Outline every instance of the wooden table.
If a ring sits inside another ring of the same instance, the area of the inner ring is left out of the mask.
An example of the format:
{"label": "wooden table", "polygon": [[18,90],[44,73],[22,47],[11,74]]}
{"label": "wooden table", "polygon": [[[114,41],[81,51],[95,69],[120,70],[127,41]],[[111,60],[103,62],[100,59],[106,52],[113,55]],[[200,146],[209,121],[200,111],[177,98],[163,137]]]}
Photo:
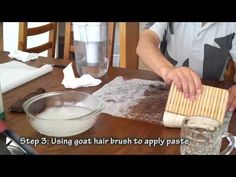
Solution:
{"label": "wooden table", "polygon": [[[67,138],[57,140],[70,140],[64,145],[54,145],[50,143],[46,145],[39,144],[35,148],[39,154],[85,154],[89,155],[96,154],[133,154],[180,154],[180,146],[178,145],[160,146],[158,143],[155,147],[142,143],[146,140],[171,139],[178,139],[180,134],[180,129],[166,128],[158,124],[154,124],[136,120],[132,120],[124,118],[114,117],[110,115],[101,113],[94,127],[79,135]],[[41,138],[45,138],[51,142],[51,138],[38,133],[31,127],[24,113],[11,113],[7,111],[7,108],[20,98],[40,87],[45,88],[47,92],[54,91],[61,91],[66,89],[61,84],[63,77],[62,68],[58,68],[54,67],[54,71],[50,73],[23,85],[13,90],[3,94],[3,99],[6,112],[6,116],[7,125],[20,136],[28,138],[32,140],[41,140]],[[158,80],[159,78],[151,72],[139,70],[132,70],[117,68],[110,68],[108,74],[102,78],[102,84],[96,87],[84,88],[76,89],[79,91],[91,93],[100,88],[106,83],[118,76],[122,76],[126,78],[137,78],[151,80]],[[77,142],[94,138],[109,139],[126,140],[130,138],[133,144],[121,145],[108,144],[98,145],[78,145],[76,146],[70,145],[70,141]],[[41,62],[45,63],[68,64],[70,61],[52,59],[40,57]],[[214,82],[206,81],[205,83],[212,85],[216,85],[227,89],[233,83],[219,82]],[[234,114],[229,127],[230,132],[236,135],[236,114]],[[2,52],[0,55],[0,63],[11,61],[8,57],[7,54]],[[34,61],[29,63],[34,66],[39,66],[38,62]],[[134,144],[134,139],[137,139],[136,143],[141,142],[141,144]],[[236,153],[235,148],[232,153],[232,155]]]}

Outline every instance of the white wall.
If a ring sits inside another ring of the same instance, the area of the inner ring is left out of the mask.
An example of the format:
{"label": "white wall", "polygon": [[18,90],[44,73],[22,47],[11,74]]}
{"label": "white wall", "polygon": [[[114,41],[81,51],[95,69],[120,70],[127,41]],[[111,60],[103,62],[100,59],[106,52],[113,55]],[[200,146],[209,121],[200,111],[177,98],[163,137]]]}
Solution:
{"label": "white wall", "polygon": [[[3,50],[5,51],[9,51],[18,49],[18,44],[19,26],[19,22],[3,22]],[[46,33],[35,36],[32,36],[28,37],[28,40],[27,47],[32,47],[40,45],[48,41],[48,38],[49,32],[46,32]],[[28,25],[28,27],[34,27],[42,25],[47,24],[47,22],[29,22]],[[47,51],[46,51],[39,54],[41,56],[47,56]],[[58,43],[57,41],[56,48],[56,58],[58,55]]]}

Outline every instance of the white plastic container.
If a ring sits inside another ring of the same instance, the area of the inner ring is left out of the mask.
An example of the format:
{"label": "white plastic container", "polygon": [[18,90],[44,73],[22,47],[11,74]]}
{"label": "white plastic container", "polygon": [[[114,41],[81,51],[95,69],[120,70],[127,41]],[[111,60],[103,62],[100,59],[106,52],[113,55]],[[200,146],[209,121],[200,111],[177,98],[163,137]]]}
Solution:
{"label": "white plastic container", "polygon": [[99,78],[103,76],[107,73],[109,63],[108,56],[108,24],[105,22],[73,22],[74,48],[75,46],[75,55],[77,70],[80,75],[87,74],[89,74],[96,78]]}

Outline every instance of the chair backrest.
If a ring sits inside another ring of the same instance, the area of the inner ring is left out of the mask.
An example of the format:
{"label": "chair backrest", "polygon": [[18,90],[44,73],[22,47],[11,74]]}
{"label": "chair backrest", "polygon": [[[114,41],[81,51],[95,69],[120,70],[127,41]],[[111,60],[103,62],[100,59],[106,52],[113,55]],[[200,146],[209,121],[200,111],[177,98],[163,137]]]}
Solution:
{"label": "chair backrest", "polygon": [[68,60],[74,58],[70,56],[74,54],[73,36],[73,33],[72,22],[66,22],[65,24],[65,28],[64,43],[64,53],[63,58]]}
{"label": "chair backrest", "polygon": [[[29,28],[28,27],[28,22],[20,22],[19,25],[19,34],[18,49],[24,51],[32,53],[40,53],[48,50],[48,57],[56,58],[55,57],[55,51],[57,32],[57,23],[55,22],[51,22],[47,24],[40,26]],[[30,36],[34,36],[45,33],[48,32],[49,32],[49,37],[48,42],[45,43],[31,48],[27,48],[27,43],[28,39],[26,39]]]}
{"label": "chair backrest", "polygon": [[227,65],[226,69],[224,73],[224,80],[227,81],[234,81],[235,73],[236,73],[235,68],[235,64],[233,60],[232,59],[230,60],[229,61]]}
{"label": "chair backrest", "polygon": [[[72,22],[66,22],[65,27],[64,51],[64,59],[71,59],[74,54],[73,37],[73,33]],[[110,65],[112,65],[113,59],[113,55],[115,31],[115,22],[109,22],[108,25],[108,57],[110,61]]]}

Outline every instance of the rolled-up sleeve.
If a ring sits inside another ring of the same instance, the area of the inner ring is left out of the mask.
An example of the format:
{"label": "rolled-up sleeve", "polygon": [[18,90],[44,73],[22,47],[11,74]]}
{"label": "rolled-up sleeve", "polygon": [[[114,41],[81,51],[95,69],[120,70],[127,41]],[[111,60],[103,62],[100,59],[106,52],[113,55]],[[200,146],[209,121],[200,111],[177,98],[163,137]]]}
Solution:
{"label": "rolled-up sleeve", "polygon": [[147,22],[144,27],[144,29],[148,29],[156,22]]}
{"label": "rolled-up sleeve", "polygon": [[168,23],[169,22],[157,22],[155,23],[148,29],[156,33],[160,40],[162,41],[163,39],[164,34],[166,29],[167,29]]}

